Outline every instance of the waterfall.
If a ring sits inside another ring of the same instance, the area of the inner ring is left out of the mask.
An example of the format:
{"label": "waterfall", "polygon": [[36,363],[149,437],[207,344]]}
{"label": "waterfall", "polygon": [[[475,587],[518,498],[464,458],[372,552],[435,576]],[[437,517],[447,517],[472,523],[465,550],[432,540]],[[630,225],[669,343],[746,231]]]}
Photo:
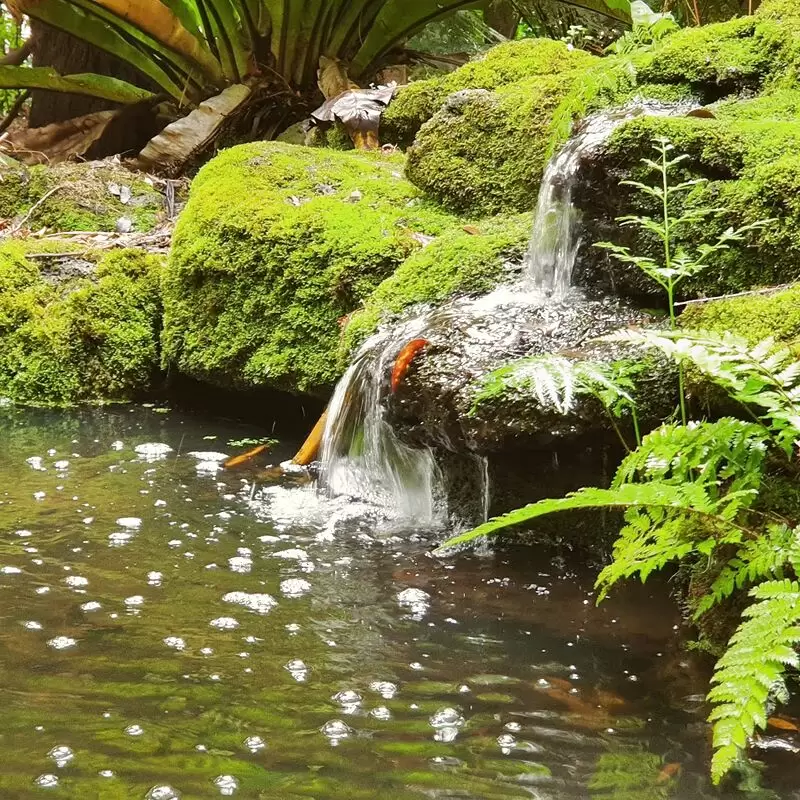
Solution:
{"label": "waterfall", "polygon": [[587,117],[573,136],[550,161],[546,168],[540,188],[530,244],[526,258],[526,266],[530,281],[536,290],[556,300],[564,300],[572,287],[573,268],[581,242],[579,214],[573,203],[573,192],[585,159],[600,148],[620,125],[638,116],[663,116],[685,113],[689,107],[638,100],[620,108],[598,113]]}
{"label": "waterfall", "polygon": [[[319,488],[333,496],[348,496],[371,504],[390,520],[425,527],[436,527],[447,522],[445,481],[430,449],[411,447],[400,440],[386,418],[392,368],[401,350],[413,339],[437,334],[469,336],[473,329],[469,323],[504,313],[511,305],[540,305],[564,300],[571,290],[573,268],[580,243],[580,221],[571,199],[584,158],[598,148],[621,123],[641,114],[676,114],[676,106],[639,102],[618,110],[596,114],[585,120],[577,134],[553,157],[544,172],[526,265],[527,278],[513,286],[503,286],[480,298],[459,298],[374,334],[361,347],[334,391],[322,440]],[[480,472],[484,483],[480,490],[483,515],[489,514],[488,466],[484,459]]]}
{"label": "waterfall", "polygon": [[349,368],[338,384],[328,409],[328,419],[322,439],[320,485],[332,495],[344,495],[368,502],[380,509],[386,518],[433,528],[445,521],[445,511],[441,475],[431,451],[425,448],[413,448],[400,441],[385,417],[384,405],[389,389],[389,375],[400,350],[411,340],[425,333],[425,319],[423,315],[392,329],[382,331],[369,338],[357,352]]}

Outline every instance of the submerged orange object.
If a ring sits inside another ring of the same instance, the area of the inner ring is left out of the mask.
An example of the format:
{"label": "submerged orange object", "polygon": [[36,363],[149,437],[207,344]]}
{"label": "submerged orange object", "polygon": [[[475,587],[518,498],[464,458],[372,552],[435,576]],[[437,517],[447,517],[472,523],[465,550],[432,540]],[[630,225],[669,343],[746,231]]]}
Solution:
{"label": "submerged orange object", "polygon": [[391,378],[391,388],[393,393],[396,392],[406,374],[411,363],[419,351],[429,344],[428,340],[423,338],[419,338],[411,341],[402,348],[395,361]]}
{"label": "submerged orange object", "polygon": [[234,468],[248,462],[265,451],[269,448],[269,444],[263,444],[243,454],[231,458],[224,462],[223,467],[226,469]]}

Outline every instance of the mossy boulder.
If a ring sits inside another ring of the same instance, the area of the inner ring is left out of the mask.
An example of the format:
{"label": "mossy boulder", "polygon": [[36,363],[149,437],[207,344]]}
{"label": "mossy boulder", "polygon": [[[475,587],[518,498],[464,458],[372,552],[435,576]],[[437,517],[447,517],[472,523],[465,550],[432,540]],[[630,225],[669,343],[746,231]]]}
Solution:
{"label": "mossy boulder", "polygon": [[800,353],[800,286],[793,286],[786,289],[723,299],[689,305],[679,319],[682,328],[698,330],[706,330],[719,333],[732,332],[745,338],[752,346],[768,338],[772,338]]}
{"label": "mossy boulder", "polygon": [[22,245],[14,242],[0,246],[0,394],[15,401],[39,405],[65,405],[90,401],[129,399],[146,392],[158,371],[159,357],[158,341],[161,315],[160,282],[162,259],[137,250],[115,250],[96,261],[83,261],[79,270],[60,271],[58,265],[64,260],[31,259]]}
{"label": "mossy boulder", "polygon": [[490,49],[486,54],[447,75],[415,82],[399,89],[397,97],[384,114],[381,127],[382,140],[405,147],[411,145],[423,124],[433,117],[451,94],[467,89],[479,89],[492,90],[524,80],[569,71],[591,64],[595,59],[584,51],[572,51],[563,43],[547,39],[528,39],[517,42],[508,42]]}
{"label": "mossy boulder", "polygon": [[352,315],[345,330],[341,351],[344,359],[383,322],[417,304],[437,304],[459,294],[477,294],[488,292],[504,280],[514,275],[529,242],[531,226],[531,215],[507,216],[485,219],[476,225],[460,226],[446,232],[422,249],[414,253],[371,293],[360,310]]}
{"label": "mossy boulder", "polygon": [[661,258],[659,242],[651,235],[618,225],[615,218],[627,214],[660,215],[657,201],[618,183],[629,178],[651,183],[657,177],[640,159],[653,156],[653,139],[668,137],[676,153],[688,156],[672,173],[672,181],[698,180],[702,181],[682,195],[673,212],[712,210],[676,232],[673,244],[694,251],[702,243],[713,244],[728,227],[736,229],[768,220],[762,229],[752,230],[724,251],[716,253],[705,271],[680,286],[683,297],[711,296],[790,282],[800,278],[800,119],[796,114],[800,103],[800,90],[776,90],[748,100],[728,100],[713,107],[714,118],[678,117],[641,117],[622,126],[612,136],[603,152],[586,164],[576,201],[583,212],[586,231],[578,263],[577,282],[603,292],[613,292],[657,302],[662,290],[634,266],[621,264],[591,246],[596,241],[611,241],[631,247],[634,253]]}
{"label": "mossy boulder", "polygon": [[78,231],[114,231],[118,229],[145,232],[153,230],[164,217],[164,197],[146,175],[129,171],[120,165],[107,161],[82,163],[66,163],[28,168],[18,164],[0,164],[0,219],[22,222],[30,229],[46,228],[55,232]]}
{"label": "mossy boulder", "polygon": [[269,387],[313,394],[326,394],[339,376],[338,359],[341,320],[360,307],[373,291],[432,236],[439,236],[460,223],[434,206],[402,176],[403,157],[341,152],[276,143],[254,143],[224,151],[201,170],[191,188],[190,199],[176,229],[171,259],[164,283],[165,327],[163,342],[165,362],[192,377],[226,387]]}
{"label": "mossy boulder", "polygon": [[563,49],[542,48],[554,56],[546,72],[544,60],[537,71],[514,82],[500,85],[493,90],[472,87],[449,95],[441,108],[420,130],[408,154],[407,174],[410,180],[443,205],[458,212],[480,216],[534,208],[542,174],[550,152],[559,135],[555,112],[593,58],[579,51],[571,51],[562,45]]}

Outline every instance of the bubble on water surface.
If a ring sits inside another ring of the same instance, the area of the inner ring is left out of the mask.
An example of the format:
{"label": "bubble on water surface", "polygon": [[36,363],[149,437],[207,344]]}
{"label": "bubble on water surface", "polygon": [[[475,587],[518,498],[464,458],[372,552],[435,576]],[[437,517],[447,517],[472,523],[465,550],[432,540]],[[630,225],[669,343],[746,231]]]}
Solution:
{"label": "bubble on water surface", "polygon": [[63,471],[69,468],[70,462],[67,460],[60,460],[55,462],[53,466],[56,470]]}
{"label": "bubble on water surface", "polygon": [[180,637],[174,636],[168,636],[163,639],[163,641],[166,646],[179,651],[182,651],[186,649],[186,643],[184,639]]}
{"label": "bubble on water surface", "polygon": [[274,558],[280,558],[290,560],[307,561],[309,560],[309,556],[307,552],[298,548],[291,548],[285,550],[279,551],[272,554]]}
{"label": "bubble on water surface", "polygon": [[43,628],[42,624],[36,621],[27,621],[23,623],[24,627],[29,630],[42,630]]}
{"label": "bubble on water surface", "polygon": [[153,462],[165,459],[168,454],[173,452],[173,448],[164,443],[145,443],[135,447],[134,450],[141,459],[147,462]]}
{"label": "bubble on water surface", "polygon": [[228,455],[223,453],[211,451],[207,452],[201,451],[193,451],[187,454],[201,462],[211,462],[215,463],[227,461]]}
{"label": "bubble on water surface", "polygon": [[143,605],[145,601],[144,597],[140,595],[136,595],[125,598],[124,603],[128,607],[138,607]]}
{"label": "bubble on water surface", "polygon": [[517,742],[516,737],[509,733],[504,733],[497,737],[497,744],[505,754],[509,753],[516,746]]}
{"label": "bubble on water surface", "polygon": [[408,588],[398,593],[396,597],[398,603],[401,607],[409,610],[412,618],[418,621],[422,619],[427,613],[430,607],[430,595],[421,589],[415,588]]}
{"label": "bubble on water surface", "polygon": [[111,533],[108,538],[110,547],[122,547],[129,543],[134,537],[134,533],[130,531],[120,531]]}
{"label": "bubble on water surface", "polygon": [[281,593],[288,598],[298,598],[312,590],[312,586],[307,580],[296,578],[291,578],[281,582],[280,587]]}
{"label": "bubble on water surface", "polygon": [[386,681],[375,681],[369,684],[370,690],[381,695],[385,699],[391,699],[398,693],[398,686],[392,682]]}
{"label": "bubble on water surface", "polygon": [[459,727],[464,724],[464,718],[458,710],[450,707],[446,707],[438,710],[435,714],[430,717],[429,722],[431,726],[435,728],[456,726]]}
{"label": "bubble on water surface", "polygon": [[310,670],[302,660],[298,659],[294,659],[286,664],[285,668],[297,682],[304,682],[307,678]]}
{"label": "bubble on water surface", "polygon": [[58,636],[51,639],[47,642],[48,646],[56,650],[63,650],[75,647],[77,644],[76,640],[70,637],[64,636]]}
{"label": "bubble on water surface", "polygon": [[66,766],[74,757],[74,752],[69,746],[61,745],[53,748],[49,751],[48,756],[50,759],[54,761],[57,767],[62,768]]}
{"label": "bubble on water surface", "polygon": [[362,701],[361,695],[357,692],[353,690],[341,690],[330,698],[341,705],[343,713],[350,714],[354,714],[358,711]]}
{"label": "bubble on water surface", "polygon": [[59,780],[58,776],[51,774],[42,774],[35,779],[34,783],[41,788],[54,788],[58,786]]}
{"label": "bubble on water surface", "polygon": [[239,623],[235,618],[229,617],[220,617],[210,621],[209,625],[220,630],[232,630],[239,627]]}
{"label": "bubble on water surface", "polygon": [[239,786],[238,780],[234,777],[230,775],[221,775],[214,779],[213,783],[219,790],[221,795],[226,796],[231,796],[235,793]]}
{"label": "bubble on water surface", "polygon": [[167,785],[162,785],[151,788],[145,796],[145,800],[180,800],[181,796],[175,789]]}
{"label": "bubble on water surface", "polygon": [[391,712],[388,708],[384,706],[380,706],[375,708],[370,711],[370,716],[378,720],[383,721],[387,721],[391,719]]}
{"label": "bubble on water surface", "polygon": [[33,494],[34,499],[38,500],[42,500],[46,497],[46,493],[43,491],[38,491]]}
{"label": "bubble on water surface", "polygon": [[83,611],[89,613],[101,610],[102,606],[100,602],[94,601],[90,601],[81,605],[80,608]]}
{"label": "bubble on water surface", "polygon": [[70,575],[63,579],[63,582],[68,586],[72,588],[79,588],[87,586],[89,584],[89,580],[82,576],[74,575]]}
{"label": "bubble on water surface", "polygon": [[16,531],[16,535],[21,538],[27,538],[32,536],[33,535],[31,531],[22,529]]}
{"label": "bubble on water surface", "polygon": [[329,739],[331,744],[335,746],[342,740],[348,738],[353,734],[353,730],[344,722],[340,720],[332,720],[327,722],[320,728],[320,732]]}
{"label": "bubble on water surface", "polygon": [[11,575],[21,574],[23,572],[20,568],[13,566],[4,566],[0,568],[0,574]]}
{"label": "bubble on water surface", "polygon": [[252,569],[253,562],[250,556],[235,556],[228,559],[228,564],[231,571],[243,574],[249,573]]}
{"label": "bubble on water surface", "polygon": [[125,728],[125,733],[130,736],[136,737],[140,736],[144,734],[144,729],[140,725],[136,724],[132,724]]}
{"label": "bubble on water surface", "polygon": [[47,471],[43,464],[43,458],[38,456],[34,456],[27,459],[26,458],[26,462],[33,470],[38,471]]}
{"label": "bubble on water surface", "polygon": [[115,773],[112,770],[108,769],[103,769],[105,770],[100,770],[98,773],[99,776],[105,778],[111,778],[115,777]]}
{"label": "bubble on water surface", "polygon": [[137,517],[123,517],[116,520],[116,524],[124,528],[135,529],[139,529],[142,524],[142,519]]}
{"label": "bubble on water surface", "polygon": [[119,440],[112,442],[111,446],[110,444],[110,449],[117,451],[124,449],[124,442],[123,442]]}
{"label": "bubble on water surface", "polygon": [[216,461],[198,461],[195,467],[196,471],[199,476],[213,476],[222,469],[222,465]]}
{"label": "bubble on water surface", "polygon": [[277,604],[277,602],[271,595],[263,593],[250,593],[239,591],[235,591],[224,594],[222,601],[238,605],[260,614],[268,614]]}
{"label": "bubble on water surface", "polygon": [[163,578],[163,573],[156,571],[150,571],[147,575],[147,580],[149,585],[156,586],[160,586],[162,582]]}
{"label": "bubble on water surface", "polygon": [[266,748],[266,743],[260,736],[254,735],[255,736],[250,736],[244,741],[244,745],[251,753],[255,753]]}

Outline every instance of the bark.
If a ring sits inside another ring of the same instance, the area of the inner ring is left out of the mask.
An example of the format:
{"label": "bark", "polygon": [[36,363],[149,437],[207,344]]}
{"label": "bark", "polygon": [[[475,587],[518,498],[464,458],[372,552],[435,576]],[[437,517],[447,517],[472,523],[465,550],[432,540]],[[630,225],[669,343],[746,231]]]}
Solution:
{"label": "bark", "polygon": [[[64,74],[71,74],[89,72],[116,77],[143,88],[158,91],[147,78],[125,62],[79,39],[36,20],[31,20],[33,36],[33,66],[52,67]],[[36,128],[107,110],[120,108],[119,104],[96,98],[48,91],[34,91],[29,118],[29,127]],[[92,156],[97,157],[119,153],[124,154],[136,153],[157,130],[152,114],[139,114],[132,120],[128,118],[125,125],[114,126],[113,135],[103,136],[103,151],[92,152]]]}

